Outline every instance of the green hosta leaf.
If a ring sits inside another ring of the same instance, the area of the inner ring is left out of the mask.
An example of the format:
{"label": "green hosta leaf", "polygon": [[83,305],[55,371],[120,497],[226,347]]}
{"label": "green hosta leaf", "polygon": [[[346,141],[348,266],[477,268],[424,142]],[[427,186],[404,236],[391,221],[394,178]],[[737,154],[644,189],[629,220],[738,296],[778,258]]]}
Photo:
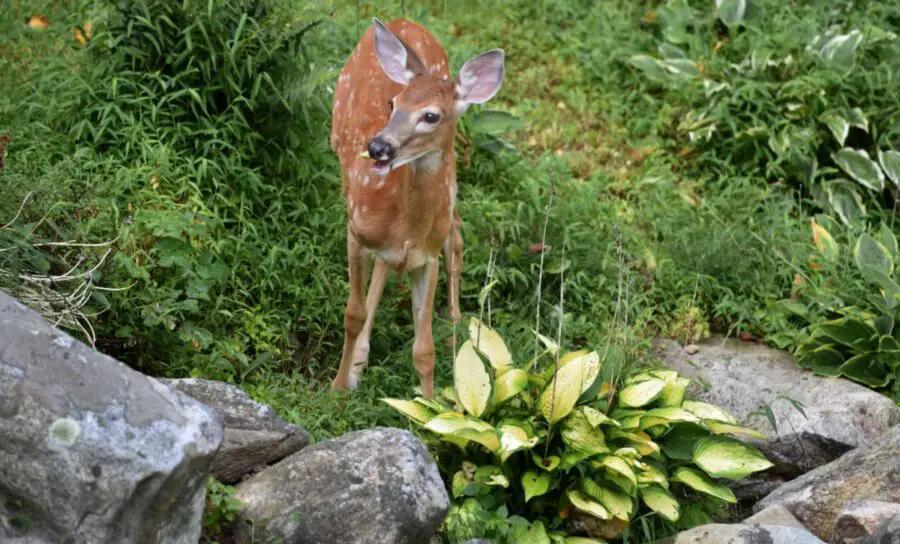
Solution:
{"label": "green hosta leaf", "polygon": [[581,395],[588,391],[595,383],[600,372],[601,366],[599,355],[595,352],[588,352],[585,350],[580,350],[576,355],[571,357],[567,356],[561,359],[559,364],[561,368],[573,364],[581,365],[584,369],[581,390]]}
{"label": "green hosta leaf", "polygon": [[715,405],[697,401],[684,401],[682,407],[689,412],[704,420],[714,420],[737,424],[736,418],[725,410]]}
{"label": "green hosta leaf", "polygon": [[693,462],[713,478],[726,478],[734,480],[739,480],[753,473],[769,468],[774,465],[769,461],[755,448],[737,440],[719,436],[703,438],[695,446],[693,456]]}
{"label": "green hosta leaf", "polygon": [[686,461],[692,458],[694,446],[701,439],[710,435],[710,431],[706,428],[697,424],[681,423],[674,425],[668,433],[661,439],[660,443],[663,453],[671,459],[684,460]]}
{"label": "green hosta leaf", "polygon": [[619,491],[598,484],[590,478],[582,478],[581,482],[584,493],[596,500],[614,517],[626,521],[630,520],[633,509],[633,505],[631,497]]}
{"label": "green hosta leaf", "polygon": [[670,73],[679,76],[696,77],[700,73],[695,63],[689,59],[676,59],[666,59],[657,61]]}
{"label": "green hosta leaf", "polygon": [[467,412],[476,417],[480,417],[486,409],[491,395],[491,387],[490,378],[480,358],[475,351],[471,340],[467,340],[460,348],[454,366],[454,385],[461,404]]}
{"label": "green hosta leaf", "polygon": [[548,456],[545,458],[543,458],[538,455],[533,453],[532,458],[536,466],[548,472],[552,472],[556,470],[559,466],[561,462],[560,456],[552,455]]}
{"label": "green hosta leaf", "polygon": [[473,317],[469,323],[469,331],[470,341],[489,361],[491,365],[495,370],[495,373],[498,377],[512,368],[512,357],[507,347],[499,334],[489,327]]}
{"label": "green hosta leaf", "polygon": [[498,405],[515,396],[525,389],[528,385],[528,372],[522,369],[511,369],[495,379],[494,386],[493,403]]}
{"label": "green hosta leaf", "polygon": [[862,321],[849,317],[845,317],[838,319],[825,322],[815,327],[813,331],[814,335],[818,337],[824,336],[836,342],[852,348],[869,350],[874,348],[877,344],[876,336],[877,332],[873,327]]}
{"label": "green hosta leaf", "polygon": [[886,367],[880,359],[870,353],[862,353],[851,358],[845,361],[838,370],[842,375],[846,377],[874,388],[883,387],[887,385],[891,378]]}
{"label": "green hosta leaf", "polygon": [[743,22],[747,11],[747,0],[716,0],[716,7],[718,16],[728,27],[732,27]]}
{"label": "green hosta leaf", "polygon": [[569,500],[576,509],[583,512],[603,520],[609,520],[611,516],[608,510],[602,505],[580,491],[572,489],[569,489],[566,494]]}
{"label": "green hosta leaf", "polygon": [[680,516],[679,502],[670,493],[660,486],[656,485],[650,485],[640,489],[641,499],[647,507],[656,512],[668,520],[673,522],[677,521]]}
{"label": "green hosta leaf", "polygon": [[844,356],[830,345],[824,345],[804,353],[799,359],[800,366],[811,370],[818,375],[829,376],[833,377],[839,375],[838,369],[844,361]]}
{"label": "green hosta leaf", "polygon": [[646,484],[657,484],[668,489],[668,482],[665,468],[648,459],[649,460],[635,460],[635,464],[637,469],[637,477],[639,486]]}
{"label": "green hosta leaf", "polygon": [[858,30],[854,30],[847,34],[834,36],[824,42],[819,51],[820,57],[828,64],[842,70],[847,70],[852,66],[853,54],[862,41],[862,33]]}
{"label": "green hosta leaf", "polygon": [[674,45],[664,42],[663,42],[658,45],[658,50],[661,56],[666,59],[684,59],[688,58],[685,52],[681,49]]}
{"label": "green hosta leaf", "polygon": [[479,466],[475,471],[474,477],[476,482],[489,486],[508,488],[510,483],[508,479],[503,473],[501,468],[493,465]]}
{"label": "green hosta leaf", "polygon": [[879,341],[879,352],[900,352],[900,342],[893,338],[889,336],[882,336]]}
{"label": "green hosta leaf", "polygon": [[869,129],[868,122],[864,114],[860,108],[854,107],[847,111],[847,118],[850,125],[858,128],[868,133]]}
{"label": "green hosta leaf", "polygon": [[882,169],[887,176],[896,186],[900,187],[900,152],[893,150],[883,151],[879,149],[878,154],[879,163]]}
{"label": "green hosta leaf", "polygon": [[824,256],[827,261],[831,262],[835,262],[839,255],[839,246],[831,235],[824,227],[814,221],[812,222],[813,240],[820,254]]}
{"label": "green hosta leaf", "polygon": [[441,413],[449,411],[452,411],[452,409],[446,406],[435,400],[431,399],[427,399],[423,397],[420,396],[413,398],[413,402],[420,405],[425,407],[437,413]]}
{"label": "green hosta leaf", "polygon": [[643,455],[648,456],[653,454],[659,452],[660,448],[646,433],[639,431],[624,432],[617,429],[614,429],[609,432],[609,438],[612,440],[625,440],[629,442],[628,446],[632,447],[638,451]]}
{"label": "green hosta leaf", "polygon": [[884,176],[876,163],[871,159],[866,151],[849,148],[844,148],[832,154],[833,159],[850,177],[871,190],[880,191],[884,189]]}
{"label": "green hosta leaf", "polygon": [[513,542],[520,544],[552,544],[552,541],[546,531],[546,529],[541,521],[535,521],[527,529],[516,527],[508,537]]}
{"label": "green hosta leaf", "polygon": [[583,537],[572,536],[570,537],[566,537],[563,544],[606,544],[606,542],[604,541]]}
{"label": "green hosta leaf", "polygon": [[694,414],[687,410],[682,408],[672,407],[649,409],[644,415],[645,418],[659,418],[671,422],[699,422],[699,418]]}
{"label": "green hosta leaf", "polygon": [[683,401],[686,388],[690,383],[689,379],[680,377],[676,377],[671,380],[666,380],[666,384],[663,388],[660,395],[660,402],[662,406],[671,407],[681,406]]}
{"label": "green hosta leaf", "polygon": [[600,411],[588,406],[585,406],[579,409],[584,415],[591,426],[596,428],[600,425],[609,425],[620,426],[619,422],[610,418]]}
{"label": "green hosta leaf", "polygon": [[737,503],[736,498],[731,489],[724,485],[716,483],[711,480],[704,474],[699,471],[686,467],[679,467],[674,474],[671,480],[680,482],[699,492],[715,497],[728,503]]}
{"label": "green hosta leaf", "polygon": [[537,437],[529,437],[525,430],[519,427],[508,425],[503,425],[499,427],[500,437],[500,446],[501,460],[506,461],[511,454],[525,449],[529,449],[535,446],[541,440]]}
{"label": "green hosta leaf", "polygon": [[538,472],[534,470],[528,470],[521,476],[521,482],[525,495],[526,503],[532,498],[546,494],[550,490],[551,478],[549,472]]}
{"label": "green hosta leaf", "polygon": [[760,439],[766,439],[766,435],[754,429],[737,425],[715,421],[709,420],[704,422],[705,426],[709,428],[714,434],[740,434]]}
{"label": "green hosta leaf", "polygon": [[599,374],[599,359],[587,354],[568,361],[562,366],[558,370],[539,398],[539,406],[542,414],[547,421],[552,424],[567,416],[573,409],[582,392],[590,386]]}
{"label": "green hosta leaf", "polygon": [[636,383],[627,386],[619,392],[618,397],[619,405],[623,407],[631,407],[635,408],[644,406],[652,402],[658,398],[666,384],[666,382],[660,379],[651,379]]}
{"label": "green hosta leaf", "polygon": [[633,470],[628,461],[621,457],[615,455],[611,455],[605,457],[598,461],[591,463],[596,468],[605,468],[622,476],[628,480],[632,486],[637,486],[637,478]]}
{"label": "green hosta leaf", "polygon": [[500,450],[500,441],[496,431],[492,426],[484,422],[468,418],[457,412],[451,412],[438,415],[425,424],[424,428],[438,434],[475,441],[494,453]]}
{"label": "green hosta leaf", "polygon": [[[873,326],[882,337],[882,339],[886,337],[892,340],[894,339],[889,337],[892,333],[894,328],[894,317],[888,314],[885,314],[880,316],[873,321]],[[879,347],[881,347],[881,338],[879,341]]]}
{"label": "green hosta leaf", "polygon": [[893,260],[890,251],[883,245],[867,233],[863,233],[858,239],[854,249],[854,259],[858,268],[865,274],[868,268],[872,268],[885,275],[890,276],[893,271]]}
{"label": "green hosta leaf", "polygon": [[563,423],[561,434],[564,442],[571,448],[591,455],[610,452],[606,445],[602,431],[593,427],[589,422],[585,415],[580,411],[574,411]]}
{"label": "green hosta leaf", "polygon": [[433,411],[416,402],[398,399],[384,398],[382,401],[414,421],[423,424],[425,424],[436,415]]}
{"label": "green hosta leaf", "polygon": [[826,125],[834,136],[840,146],[843,146],[849,133],[850,123],[836,112],[832,112],[824,116],[822,120]]}
{"label": "green hosta leaf", "polygon": [[645,54],[640,54],[632,56],[627,60],[628,64],[642,71],[647,78],[653,81],[660,82],[665,81],[668,75],[665,67],[656,59]]}
{"label": "green hosta leaf", "polygon": [[886,223],[881,223],[878,231],[875,236],[878,242],[884,246],[888,251],[892,260],[896,260],[898,253],[898,242],[890,227]]}
{"label": "green hosta leaf", "polygon": [[843,223],[848,226],[854,225],[860,218],[866,214],[866,209],[863,203],[862,199],[857,190],[846,181],[836,181],[827,184],[826,189],[826,193],[828,197],[828,201]]}
{"label": "green hosta leaf", "polygon": [[499,110],[489,109],[485,109],[474,113],[468,120],[473,131],[493,135],[497,135],[520,129],[524,127],[524,121],[511,113]]}
{"label": "green hosta leaf", "polygon": [[577,449],[568,449],[564,451],[559,467],[561,470],[566,471],[573,468],[594,455],[594,454],[589,451]]}

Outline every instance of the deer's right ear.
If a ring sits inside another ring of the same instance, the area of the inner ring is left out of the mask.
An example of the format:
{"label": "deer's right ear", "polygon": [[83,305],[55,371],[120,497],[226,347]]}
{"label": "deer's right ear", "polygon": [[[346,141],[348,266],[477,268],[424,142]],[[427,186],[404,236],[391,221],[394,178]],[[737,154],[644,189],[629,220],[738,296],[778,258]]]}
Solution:
{"label": "deer's right ear", "polygon": [[387,76],[392,80],[406,86],[415,75],[424,73],[424,66],[414,51],[410,49],[395,35],[382,24],[377,18],[373,18],[375,46],[376,56],[381,67]]}

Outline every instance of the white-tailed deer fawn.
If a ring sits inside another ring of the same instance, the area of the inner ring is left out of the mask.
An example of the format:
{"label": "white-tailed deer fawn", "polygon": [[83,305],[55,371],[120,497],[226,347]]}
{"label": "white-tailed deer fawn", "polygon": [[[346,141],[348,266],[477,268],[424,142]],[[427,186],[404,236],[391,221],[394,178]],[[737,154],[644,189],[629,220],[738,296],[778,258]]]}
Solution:
{"label": "white-tailed deer fawn", "polygon": [[[481,104],[495,96],[503,80],[504,51],[495,49],[470,59],[460,70],[458,82],[451,81],[446,51],[428,31],[413,23],[401,20],[384,25],[375,18],[340,74],[334,97],[331,145],[339,157],[348,209],[347,247],[350,291],[344,319],[345,336],[340,367],[331,387],[337,390],[354,389],[367,363],[372,326],[389,270],[410,271],[415,338],[413,348],[414,367],[420,378],[423,396],[432,397],[435,350],[432,335],[433,304],[438,275],[438,260],[443,250],[448,281],[448,297],[451,320],[459,321],[458,293],[462,254],[461,222],[456,206],[456,165],[454,144],[457,121],[470,104]],[[365,292],[365,260],[369,254],[375,254],[375,264],[367,296]]]}

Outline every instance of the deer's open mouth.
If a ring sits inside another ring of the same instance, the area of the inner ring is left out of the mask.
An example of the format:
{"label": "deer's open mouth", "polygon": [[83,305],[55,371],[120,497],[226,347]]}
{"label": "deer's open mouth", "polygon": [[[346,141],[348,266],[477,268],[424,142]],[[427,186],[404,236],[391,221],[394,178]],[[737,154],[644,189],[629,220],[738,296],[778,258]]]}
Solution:
{"label": "deer's open mouth", "polygon": [[393,161],[393,159],[386,160],[375,160],[374,164],[372,168],[373,172],[378,175],[385,175],[390,172]]}

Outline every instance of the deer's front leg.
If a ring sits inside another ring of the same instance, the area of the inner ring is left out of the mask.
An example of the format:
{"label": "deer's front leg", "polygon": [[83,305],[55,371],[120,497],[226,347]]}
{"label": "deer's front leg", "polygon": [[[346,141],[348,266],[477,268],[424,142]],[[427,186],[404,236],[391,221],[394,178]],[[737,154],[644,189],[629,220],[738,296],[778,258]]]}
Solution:
{"label": "deer's front leg", "polygon": [[439,268],[438,259],[433,259],[423,266],[411,271],[412,296],[415,331],[415,338],[413,348],[413,359],[414,367],[420,379],[423,397],[431,399],[433,395],[433,377],[435,361],[435,351],[432,333],[433,306]]}
{"label": "deer's front leg", "polygon": [[363,328],[356,340],[352,361],[354,361],[350,372],[349,389],[355,389],[362,374],[367,366],[370,346],[370,338],[376,313],[389,272],[388,265],[380,259],[376,258],[373,272],[369,284],[366,302],[366,311],[367,315]]}
{"label": "deer's front leg", "polygon": [[461,234],[461,217],[457,207],[454,206],[450,232],[443,248],[444,265],[448,283],[448,305],[449,317],[454,324],[460,322],[461,314],[459,306],[459,288],[463,256],[463,240]]}
{"label": "deer's front leg", "polygon": [[364,304],[365,274],[364,264],[365,256],[362,247],[348,227],[347,242],[349,281],[350,290],[344,320],[345,335],[341,361],[338,372],[332,383],[332,390],[340,391],[350,389],[357,384],[351,384],[350,379],[353,353],[357,339],[364,327],[367,317],[367,312]]}

